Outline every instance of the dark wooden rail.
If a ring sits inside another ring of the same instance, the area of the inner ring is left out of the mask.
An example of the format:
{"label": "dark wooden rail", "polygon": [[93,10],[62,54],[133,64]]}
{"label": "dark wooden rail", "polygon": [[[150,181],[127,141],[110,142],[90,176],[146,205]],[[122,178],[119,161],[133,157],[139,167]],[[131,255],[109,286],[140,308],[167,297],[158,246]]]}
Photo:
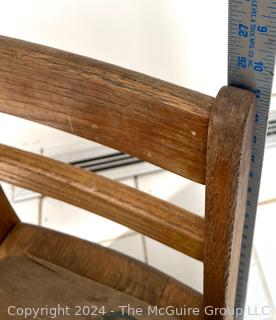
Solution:
{"label": "dark wooden rail", "polygon": [[101,215],[122,224],[168,245],[197,259],[202,260],[203,254],[204,220],[200,217],[167,202],[161,200],[142,192],[119,183],[61,162],[10,147],[0,145],[0,180],[47,195]]}
{"label": "dark wooden rail", "polygon": [[203,94],[190,90],[141,74],[95,60],[62,51],[9,38],[0,37],[0,111],[48,125],[120,150],[203,184],[205,179],[207,131],[208,127],[210,109],[214,99]]}

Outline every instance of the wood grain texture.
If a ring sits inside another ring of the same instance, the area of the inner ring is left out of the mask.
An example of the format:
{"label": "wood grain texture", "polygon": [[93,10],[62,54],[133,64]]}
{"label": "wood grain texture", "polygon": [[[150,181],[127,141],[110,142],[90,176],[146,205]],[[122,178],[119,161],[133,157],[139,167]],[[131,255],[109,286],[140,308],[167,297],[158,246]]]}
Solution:
{"label": "wood grain texture", "polygon": [[130,154],[198,182],[204,183],[205,179],[207,134],[210,110],[214,99],[203,94],[190,90],[132,71],[84,57],[39,45],[0,36],[0,111],[44,124],[97,142]]}
{"label": "wood grain texture", "polygon": [[14,211],[5,194],[0,183],[0,244],[16,224],[19,223],[19,219]]}
{"label": "wood grain texture", "polygon": [[[224,87],[218,94],[211,113],[208,137],[207,156],[206,189],[206,210],[205,215],[206,233],[204,252],[204,294],[205,304],[216,307],[233,309],[235,300],[236,287],[245,211],[252,139],[253,120],[255,115],[255,96],[250,92],[236,88]],[[209,318],[216,319],[234,319],[231,315],[224,317],[217,315]]]}
{"label": "wood grain texture", "polygon": [[101,215],[117,222],[166,244],[197,259],[202,260],[203,252],[204,224],[204,220],[200,217],[174,205],[122,184],[61,162],[10,147],[0,145],[0,180],[47,195]]}
{"label": "wood grain texture", "polygon": [[[0,145],[0,179],[18,186],[30,189],[97,213],[151,237],[204,262],[204,304],[231,310],[234,306],[245,207],[253,125],[255,96],[247,91],[229,87],[223,88],[215,99],[181,87],[112,65],[58,50],[0,36],[0,111],[54,127],[128,153],[200,183],[206,183],[206,221],[180,208],[128,187],[62,163],[8,147]],[[0,231],[0,240],[6,238],[0,248],[0,259],[10,255],[20,255],[28,253],[120,291],[152,304],[163,306],[170,304],[196,306],[202,305],[202,296],[185,286],[136,261],[91,244],[46,230],[19,224],[8,205],[1,197],[3,222]],[[216,315],[207,318],[233,320],[231,314],[225,317]]]}
{"label": "wood grain texture", "polygon": [[[194,290],[149,266],[134,259],[114,251],[110,249],[49,230],[29,225],[19,224],[12,231],[0,248],[0,266],[4,258],[28,255],[45,260],[57,266],[64,268],[81,276],[92,280],[143,301],[156,306],[163,307],[170,305],[177,307],[185,305],[201,309],[203,301],[202,295]],[[202,319],[196,316],[188,319]]]}

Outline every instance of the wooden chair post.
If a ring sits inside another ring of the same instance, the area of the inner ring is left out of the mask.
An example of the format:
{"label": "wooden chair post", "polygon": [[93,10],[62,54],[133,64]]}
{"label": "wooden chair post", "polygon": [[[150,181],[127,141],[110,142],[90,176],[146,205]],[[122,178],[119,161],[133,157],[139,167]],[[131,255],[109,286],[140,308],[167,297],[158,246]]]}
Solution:
{"label": "wooden chair post", "polygon": [[204,295],[205,305],[217,308],[227,308],[228,314],[224,317],[220,315],[209,316],[213,319],[233,319],[231,312],[234,307],[242,235],[245,212],[248,177],[249,173],[250,158],[255,100],[254,95],[244,90],[230,87],[223,87],[219,93],[211,111],[207,147],[206,186],[205,238],[204,259]]}
{"label": "wooden chair post", "polygon": [[4,193],[3,189],[2,188],[0,184],[0,244],[5,238],[14,226],[16,224],[20,221],[10,204]]}

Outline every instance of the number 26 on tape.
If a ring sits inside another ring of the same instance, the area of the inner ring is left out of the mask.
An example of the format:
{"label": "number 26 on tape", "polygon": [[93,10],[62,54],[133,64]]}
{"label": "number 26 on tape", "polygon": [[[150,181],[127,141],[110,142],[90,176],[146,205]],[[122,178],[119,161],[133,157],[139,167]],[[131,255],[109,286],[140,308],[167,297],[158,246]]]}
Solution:
{"label": "number 26 on tape", "polygon": [[[243,56],[238,56],[237,61],[237,66],[240,68],[247,68],[247,58]],[[253,67],[254,71],[260,72],[264,71],[264,63],[261,61],[256,61],[253,63]],[[250,66],[252,62],[253,61],[251,61]]]}

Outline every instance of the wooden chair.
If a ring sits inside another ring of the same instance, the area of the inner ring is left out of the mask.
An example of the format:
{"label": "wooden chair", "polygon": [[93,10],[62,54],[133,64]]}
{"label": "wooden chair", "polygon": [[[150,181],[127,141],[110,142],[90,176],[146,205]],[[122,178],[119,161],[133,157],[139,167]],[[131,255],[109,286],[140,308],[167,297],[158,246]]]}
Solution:
{"label": "wooden chair", "polygon": [[[194,319],[204,318],[219,319],[234,319],[231,315],[204,315],[204,307],[233,308],[234,304],[245,207],[255,103],[254,95],[244,90],[224,86],[215,98],[128,70],[88,58],[39,45],[0,36],[0,111],[19,117],[38,122],[97,142],[133,155],[189,179],[206,185],[206,210],[204,219],[176,206],[139,191],[76,167],[0,144],[0,180],[35,191],[93,212],[122,224],[167,245],[204,263],[204,294],[200,293],[164,274],[142,263],[106,248],[40,227],[24,224],[20,222],[1,190],[0,199],[0,319],[18,319],[8,315],[7,310],[10,305],[40,307],[62,305],[71,307],[93,305],[100,307],[104,305],[108,313],[95,319],[121,319],[119,305],[129,304],[134,307],[158,306],[162,311],[165,306],[200,308],[200,316],[192,314],[176,317]],[[148,319],[145,315],[129,315],[129,319]],[[76,319],[93,319],[84,314]],[[155,318],[172,318],[168,315]],[[8,311],[16,313],[15,308]]]}

